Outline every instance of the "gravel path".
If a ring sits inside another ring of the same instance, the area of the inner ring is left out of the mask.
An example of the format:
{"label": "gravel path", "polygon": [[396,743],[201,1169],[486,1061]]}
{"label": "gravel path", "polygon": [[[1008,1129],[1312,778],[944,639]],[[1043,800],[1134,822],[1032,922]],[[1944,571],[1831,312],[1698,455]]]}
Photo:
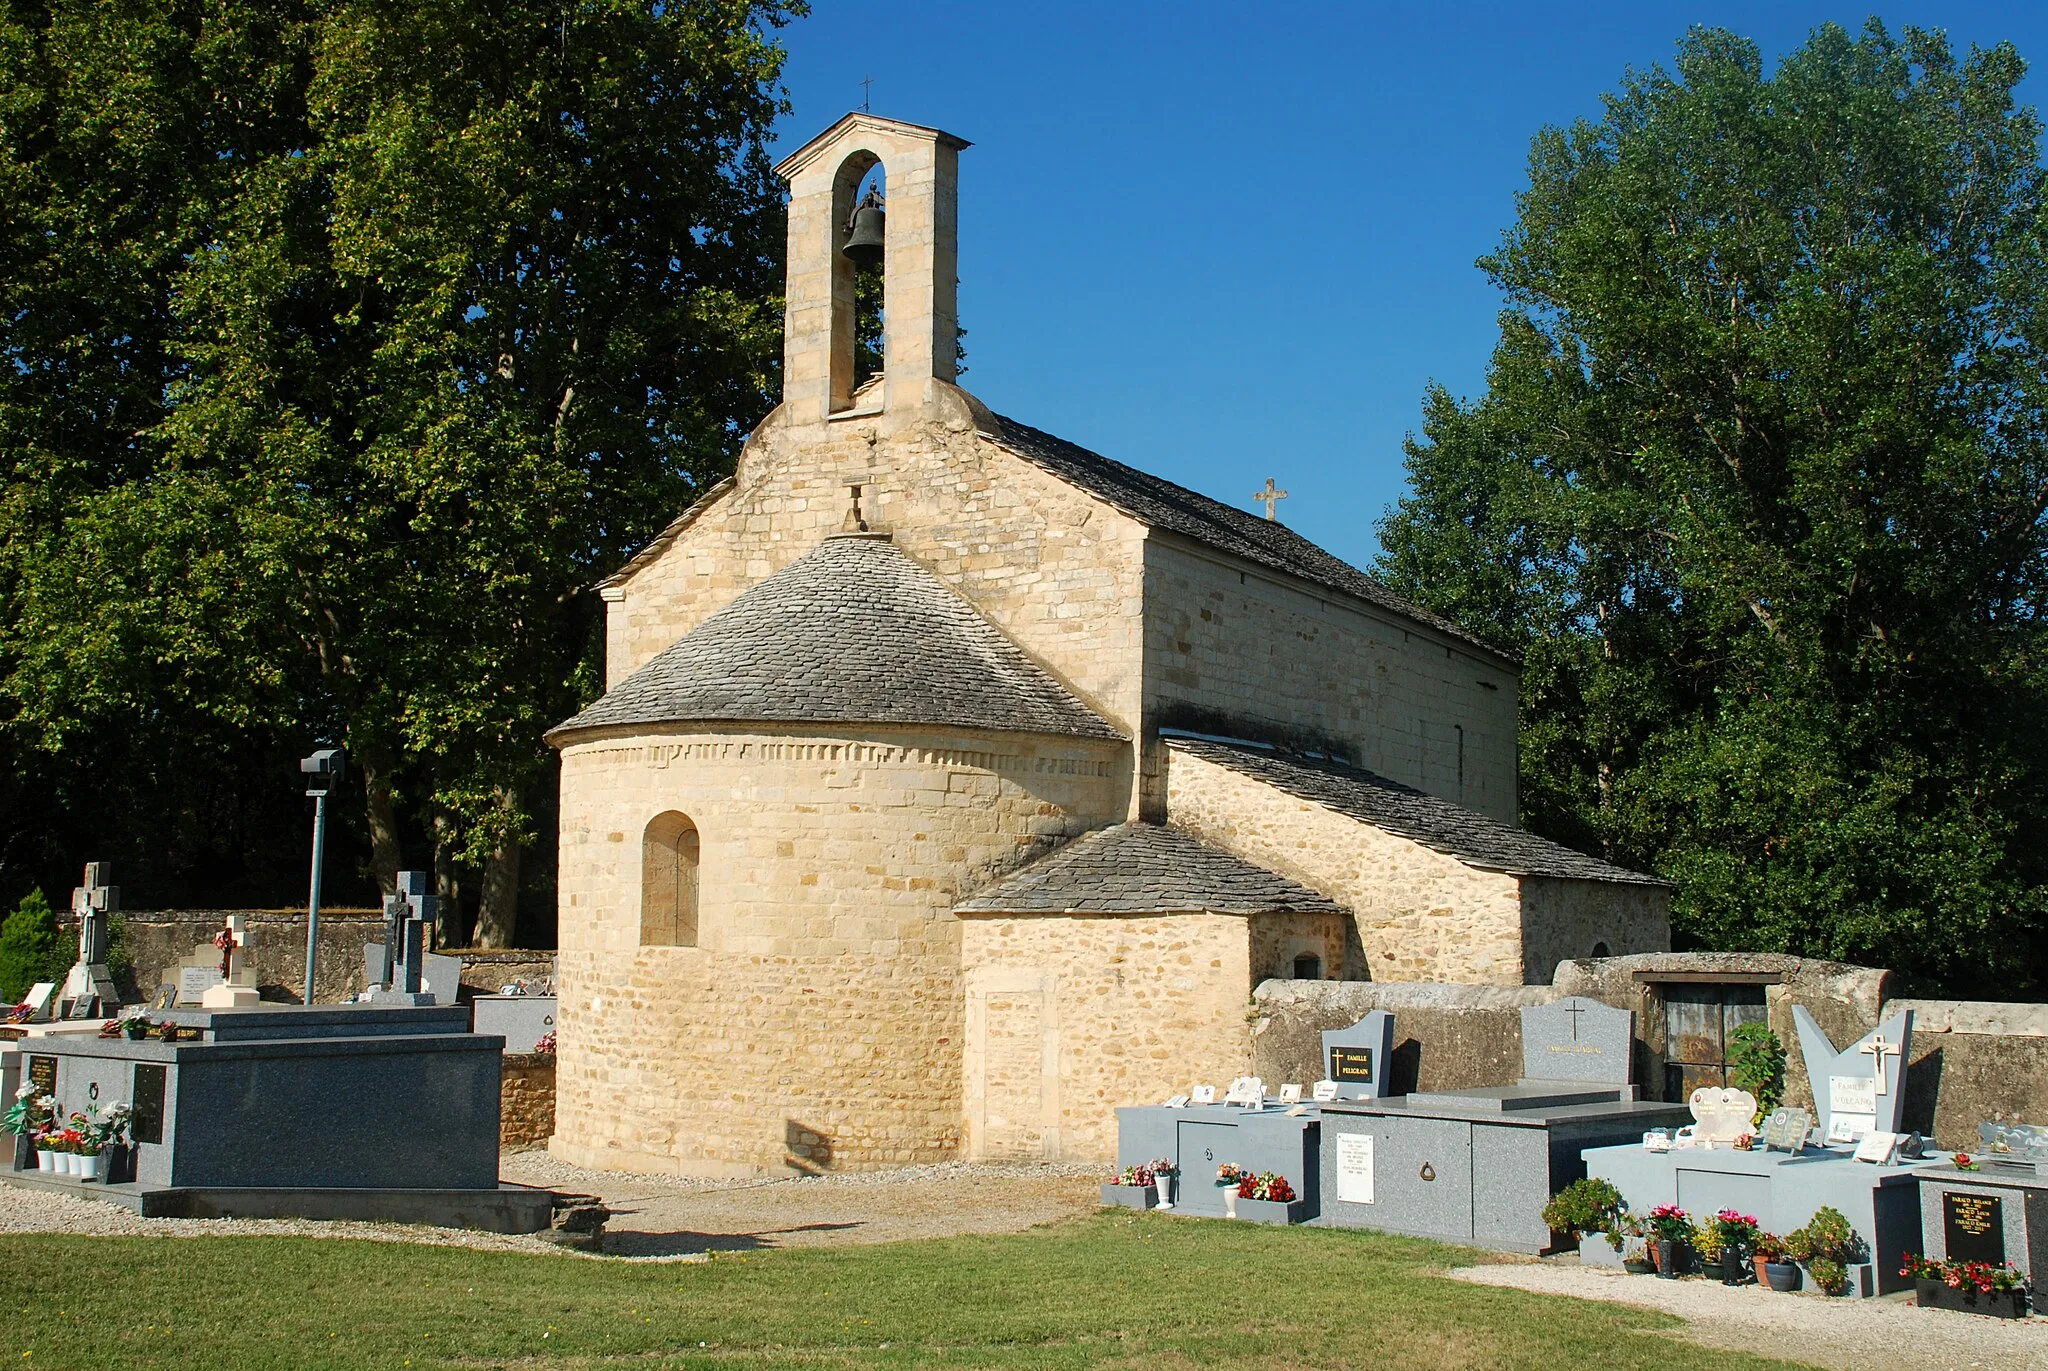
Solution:
{"label": "gravel path", "polygon": [[1773,1293],[1753,1286],[1729,1288],[1708,1280],[1668,1281],[1561,1263],[1496,1264],[1454,1270],[1451,1275],[1466,1281],[1661,1309],[1688,1321],[1678,1336],[1720,1349],[1748,1351],[1845,1371],[2048,1371],[2048,1319],[2007,1320],[1941,1310],[1923,1310],[1894,1298],[1860,1301]]}

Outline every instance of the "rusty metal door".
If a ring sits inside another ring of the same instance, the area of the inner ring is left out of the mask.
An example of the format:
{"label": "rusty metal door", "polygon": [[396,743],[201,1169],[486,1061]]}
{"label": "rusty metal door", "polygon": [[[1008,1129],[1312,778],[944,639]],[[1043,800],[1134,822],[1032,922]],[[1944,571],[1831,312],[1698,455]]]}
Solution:
{"label": "rusty metal door", "polygon": [[1745,1022],[1763,1022],[1766,1018],[1764,986],[1742,984],[1666,984],[1659,987],[1665,1006],[1665,1099],[1683,1102],[1696,1087],[1727,1085],[1728,1043],[1736,1027]]}

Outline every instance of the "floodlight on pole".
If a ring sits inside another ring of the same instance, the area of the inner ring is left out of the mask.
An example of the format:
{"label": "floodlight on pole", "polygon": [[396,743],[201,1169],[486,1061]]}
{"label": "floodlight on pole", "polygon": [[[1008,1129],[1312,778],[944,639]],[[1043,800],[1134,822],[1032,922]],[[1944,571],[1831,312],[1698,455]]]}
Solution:
{"label": "floodlight on pole", "polygon": [[318,750],[300,761],[300,772],[304,775],[307,795],[316,799],[309,894],[307,948],[303,1003],[309,1006],[313,1003],[317,957],[317,928],[321,896],[326,808],[328,794],[340,785],[346,775],[346,756],[340,749]]}

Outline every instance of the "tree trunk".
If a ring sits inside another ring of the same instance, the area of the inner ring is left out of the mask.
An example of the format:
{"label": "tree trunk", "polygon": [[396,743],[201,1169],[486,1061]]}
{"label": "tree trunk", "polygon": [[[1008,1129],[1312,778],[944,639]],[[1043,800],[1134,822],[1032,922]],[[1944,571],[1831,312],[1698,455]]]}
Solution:
{"label": "tree trunk", "polygon": [[436,893],[440,901],[436,944],[442,948],[466,946],[461,883],[451,844],[452,837],[448,815],[436,814],[434,821],[435,843],[433,858]]}
{"label": "tree trunk", "polygon": [[391,768],[382,752],[366,749],[356,760],[362,772],[367,802],[368,825],[371,837],[373,870],[381,892],[388,896],[396,891],[396,878],[403,865],[403,860],[391,783]]}
{"label": "tree trunk", "polygon": [[[474,943],[479,948],[510,948],[515,933],[521,850],[516,840],[507,837],[489,854],[483,869]],[[500,810],[513,811],[517,806],[517,794],[501,787],[498,796]]]}

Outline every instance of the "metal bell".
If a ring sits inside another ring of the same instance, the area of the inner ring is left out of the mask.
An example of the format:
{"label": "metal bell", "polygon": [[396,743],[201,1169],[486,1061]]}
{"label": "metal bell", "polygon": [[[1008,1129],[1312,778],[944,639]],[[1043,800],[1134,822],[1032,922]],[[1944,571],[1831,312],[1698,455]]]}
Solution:
{"label": "metal bell", "polygon": [[858,267],[876,267],[883,262],[885,239],[885,212],[879,195],[871,190],[854,211],[849,221],[850,236],[842,249],[844,255]]}

